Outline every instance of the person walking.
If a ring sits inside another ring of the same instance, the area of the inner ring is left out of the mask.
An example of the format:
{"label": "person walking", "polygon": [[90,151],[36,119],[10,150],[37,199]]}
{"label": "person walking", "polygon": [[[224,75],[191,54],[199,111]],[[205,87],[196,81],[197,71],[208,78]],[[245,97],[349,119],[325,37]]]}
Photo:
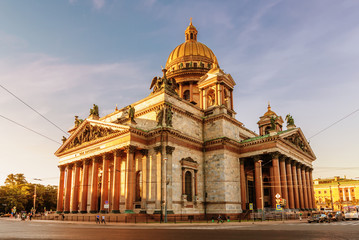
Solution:
{"label": "person walking", "polygon": [[102,223],[106,224],[105,217],[106,216],[102,216],[101,223]]}
{"label": "person walking", "polygon": [[100,224],[100,216],[98,214],[96,217],[96,225],[97,223]]}
{"label": "person walking", "polygon": [[220,214],[217,219],[217,223],[221,222],[223,225],[223,220]]}

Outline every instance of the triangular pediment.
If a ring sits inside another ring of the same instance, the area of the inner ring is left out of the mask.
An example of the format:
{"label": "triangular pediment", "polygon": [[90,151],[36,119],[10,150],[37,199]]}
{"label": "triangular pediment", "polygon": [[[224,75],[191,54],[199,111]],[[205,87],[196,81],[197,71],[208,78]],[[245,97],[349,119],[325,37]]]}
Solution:
{"label": "triangular pediment", "polygon": [[296,129],[292,129],[285,131],[279,135],[279,137],[288,142],[295,147],[305,153],[310,155],[315,159],[316,157],[309,144],[303,133],[300,128],[294,128]]}
{"label": "triangular pediment", "polygon": [[216,68],[218,69],[212,69],[203,76],[201,77],[199,82],[197,83],[199,87],[217,82],[223,82],[231,88],[233,88],[236,84],[231,75],[229,74],[224,73],[222,69]]}
{"label": "triangular pediment", "polygon": [[63,152],[82,146],[86,146],[91,143],[111,136],[112,135],[129,129],[129,126],[117,124],[103,122],[98,120],[86,119],[70,136],[67,140],[63,142],[63,144],[55,153],[56,156]]}

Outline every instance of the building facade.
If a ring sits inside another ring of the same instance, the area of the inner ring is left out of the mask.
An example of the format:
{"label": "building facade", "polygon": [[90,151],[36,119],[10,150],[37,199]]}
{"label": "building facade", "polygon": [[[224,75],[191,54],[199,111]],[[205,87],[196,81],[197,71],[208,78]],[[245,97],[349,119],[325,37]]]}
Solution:
{"label": "building facade", "polygon": [[313,209],[315,205],[312,181],[312,166],[315,156],[300,128],[296,127],[292,117],[287,115],[287,128],[283,129],[283,119],[271,110],[270,105],[258,122],[259,134],[245,128],[243,124],[235,118],[236,114],[233,107],[233,90],[235,83],[232,77],[220,68],[216,56],[207,46],[197,41],[197,30],[191,22],[185,32],[185,42],[176,47],[169,55],[162,77],[154,77],[150,85],[151,93],[143,99],[107,115],[100,118],[96,104],[90,111],[90,115],[86,120],[75,119],[75,126],[69,130],[71,135],[63,140],[63,145],[54,153],[59,159],[60,176],[57,211],[67,213],[90,213],[100,212],[156,214],[165,211],[174,214],[239,214],[248,209],[251,202],[256,209],[272,209],[276,207],[276,194],[287,200],[286,209]]}
{"label": "building facade", "polygon": [[318,209],[331,209],[335,211],[343,210],[343,207],[348,206],[352,206],[359,205],[359,180],[348,179],[345,177],[341,178],[337,176],[333,178],[323,179],[315,179],[314,184],[316,207]]}

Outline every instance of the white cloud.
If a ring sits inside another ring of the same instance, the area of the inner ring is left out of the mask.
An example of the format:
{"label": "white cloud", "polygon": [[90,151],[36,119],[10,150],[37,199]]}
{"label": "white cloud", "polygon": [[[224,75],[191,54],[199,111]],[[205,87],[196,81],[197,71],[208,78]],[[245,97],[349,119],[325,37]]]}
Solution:
{"label": "white cloud", "polygon": [[103,6],[105,5],[105,0],[92,0],[93,7],[96,9],[100,9],[104,7]]}

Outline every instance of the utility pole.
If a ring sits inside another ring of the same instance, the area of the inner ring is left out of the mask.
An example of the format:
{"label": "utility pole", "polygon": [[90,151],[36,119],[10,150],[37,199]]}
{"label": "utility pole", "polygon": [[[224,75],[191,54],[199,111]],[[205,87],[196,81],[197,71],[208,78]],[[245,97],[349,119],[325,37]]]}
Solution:
{"label": "utility pole", "polygon": [[[36,189],[37,185],[35,183],[34,187],[35,185],[34,192],[33,207],[33,214],[37,213],[36,212],[36,207],[35,209],[36,201]],[[38,181],[42,181],[42,179],[36,178],[32,179]]]}
{"label": "utility pole", "polygon": [[330,194],[331,200],[332,211],[334,211],[333,203],[333,199],[332,192],[331,185],[329,186],[330,190]]}

